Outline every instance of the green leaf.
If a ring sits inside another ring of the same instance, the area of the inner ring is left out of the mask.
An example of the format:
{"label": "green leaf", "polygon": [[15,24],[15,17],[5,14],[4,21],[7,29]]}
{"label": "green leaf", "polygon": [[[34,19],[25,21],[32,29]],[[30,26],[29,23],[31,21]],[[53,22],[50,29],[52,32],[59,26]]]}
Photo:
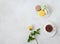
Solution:
{"label": "green leaf", "polygon": [[40,28],[37,29],[37,34],[40,34]]}
{"label": "green leaf", "polygon": [[39,32],[40,29],[36,30],[38,31],[34,31],[34,35],[40,34],[40,30]]}
{"label": "green leaf", "polygon": [[28,41],[29,43],[31,40],[31,36],[29,34]]}
{"label": "green leaf", "polygon": [[35,30],[34,33],[35,36],[37,34]]}
{"label": "green leaf", "polygon": [[33,36],[34,34],[34,32],[29,33]]}
{"label": "green leaf", "polygon": [[39,34],[41,33],[37,31],[36,33]]}
{"label": "green leaf", "polygon": [[40,28],[38,28],[37,31],[40,31]]}
{"label": "green leaf", "polygon": [[29,42],[35,39],[35,37],[29,35],[28,42]]}
{"label": "green leaf", "polygon": [[30,39],[28,39],[28,42],[30,42]]}

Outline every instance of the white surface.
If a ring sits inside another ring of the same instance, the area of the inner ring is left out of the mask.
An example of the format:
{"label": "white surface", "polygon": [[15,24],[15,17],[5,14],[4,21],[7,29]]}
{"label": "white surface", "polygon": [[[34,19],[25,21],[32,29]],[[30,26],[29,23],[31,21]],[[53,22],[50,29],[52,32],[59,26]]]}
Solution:
{"label": "white surface", "polygon": [[[0,44],[37,44],[35,43],[37,42],[33,41],[29,43],[27,41],[28,36],[29,32],[28,30],[27,32],[26,26],[30,24],[34,24],[36,29],[38,27],[40,26],[42,28],[43,27],[45,23],[50,21],[55,23],[57,27],[57,31],[58,30],[56,35],[55,36],[51,38],[47,38],[44,34],[42,30],[44,29],[41,29],[41,35],[39,35],[37,39],[38,39],[39,44],[60,44],[60,0],[0,0]],[[40,5],[43,4],[48,4],[51,8],[52,11],[50,12],[52,12],[49,17],[42,18],[37,15],[37,13],[34,8],[37,4],[38,5],[39,3]]]}

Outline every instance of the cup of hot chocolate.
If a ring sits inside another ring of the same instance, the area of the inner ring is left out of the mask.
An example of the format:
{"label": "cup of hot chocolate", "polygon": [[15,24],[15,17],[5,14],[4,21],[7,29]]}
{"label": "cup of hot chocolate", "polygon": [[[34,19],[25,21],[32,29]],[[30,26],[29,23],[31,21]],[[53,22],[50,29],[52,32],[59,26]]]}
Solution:
{"label": "cup of hot chocolate", "polygon": [[56,25],[53,23],[49,23],[51,22],[47,23],[46,23],[44,27],[44,33],[47,37],[51,37],[55,35],[56,31]]}
{"label": "cup of hot chocolate", "polygon": [[53,32],[56,28],[55,25],[51,23],[47,23],[44,27],[44,29],[45,31],[51,33],[49,32]]}

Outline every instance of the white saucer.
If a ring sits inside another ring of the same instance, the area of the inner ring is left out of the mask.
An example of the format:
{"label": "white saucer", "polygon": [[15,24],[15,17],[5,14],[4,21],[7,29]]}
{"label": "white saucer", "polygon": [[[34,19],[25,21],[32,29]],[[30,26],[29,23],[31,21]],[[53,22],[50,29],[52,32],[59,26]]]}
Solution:
{"label": "white saucer", "polygon": [[[47,37],[53,37],[56,33],[56,26],[55,25],[51,23],[47,23],[44,27],[44,33],[46,36]],[[48,25],[49,24],[53,26],[53,31],[51,32],[47,32],[45,29],[46,25]]]}

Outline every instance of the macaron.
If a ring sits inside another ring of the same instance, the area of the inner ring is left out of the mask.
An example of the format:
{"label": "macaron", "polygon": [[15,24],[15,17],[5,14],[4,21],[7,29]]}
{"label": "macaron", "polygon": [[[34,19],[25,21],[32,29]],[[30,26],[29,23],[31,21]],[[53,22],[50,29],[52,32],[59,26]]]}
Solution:
{"label": "macaron", "polygon": [[45,16],[46,14],[45,10],[41,10],[38,12],[39,16]]}
{"label": "macaron", "polygon": [[41,6],[39,5],[38,4],[35,8],[36,11],[40,11],[41,10]]}

